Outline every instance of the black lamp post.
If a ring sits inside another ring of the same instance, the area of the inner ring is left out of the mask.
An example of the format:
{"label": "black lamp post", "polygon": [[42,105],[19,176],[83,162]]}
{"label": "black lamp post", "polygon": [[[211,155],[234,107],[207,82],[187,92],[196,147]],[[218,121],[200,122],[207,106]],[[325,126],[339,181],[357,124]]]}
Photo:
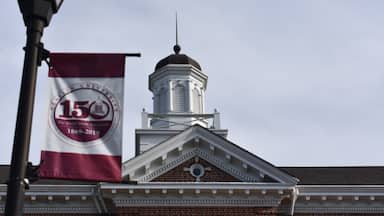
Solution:
{"label": "black lamp post", "polygon": [[52,15],[56,13],[64,0],[17,0],[27,29],[27,37],[23,70],[19,99],[18,109],[12,156],[10,173],[8,183],[6,204],[5,211],[5,215],[10,216],[23,215],[24,194],[26,185],[24,180],[28,161],[29,148],[32,120],[34,100],[36,82],[37,68],[41,61],[41,57],[43,49],[40,41],[43,34],[43,29],[49,25]]}

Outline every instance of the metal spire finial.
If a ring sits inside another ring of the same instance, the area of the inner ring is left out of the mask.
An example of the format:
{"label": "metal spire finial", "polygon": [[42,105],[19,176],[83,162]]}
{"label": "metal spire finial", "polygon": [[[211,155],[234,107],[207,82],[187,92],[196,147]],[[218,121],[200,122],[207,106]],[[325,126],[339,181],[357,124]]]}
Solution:
{"label": "metal spire finial", "polygon": [[178,18],[177,20],[178,16],[177,18],[177,11],[175,15],[176,23],[176,45],[178,45]]}
{"label": "metal spire finial", "polygon": [[176,53],[174,54],[179,54],[181,49],[180,45],[178,43],[178,26],[177,11],[176,13],[176,43],[173,48],[174,52]]}

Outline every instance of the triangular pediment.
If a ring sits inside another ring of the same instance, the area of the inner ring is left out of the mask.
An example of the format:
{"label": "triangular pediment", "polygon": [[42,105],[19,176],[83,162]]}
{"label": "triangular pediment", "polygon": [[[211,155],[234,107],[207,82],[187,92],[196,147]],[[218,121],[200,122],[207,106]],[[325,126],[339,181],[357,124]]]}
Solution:
{"label": "triangular pediment", "polygon": [[[171,172],[175,172],[175,169],[180,169],[179,173],[184,170],[187,171],[192,168],[191,160],[201,160],[231,177],[235,180],[245,182],[258,182],[262,183],[269,182],[294,185],[299,181],[271,164],[222,137],[201,126],[195,125],[172,137],[157,145],[136,157],[123,163],[123,177],[129,177],[130,181],[145,182],[158,181],[161,176],[165,176]],[[194,164],[202,163],[198,161]]]}
{"label": "triangular pediment", "polygon": [[241,180],[235,177],[224,171],[218,167],[207,161],[197,156],[184,162],[172,169],[157,177],[151,180],[154,182],[242,182]]}

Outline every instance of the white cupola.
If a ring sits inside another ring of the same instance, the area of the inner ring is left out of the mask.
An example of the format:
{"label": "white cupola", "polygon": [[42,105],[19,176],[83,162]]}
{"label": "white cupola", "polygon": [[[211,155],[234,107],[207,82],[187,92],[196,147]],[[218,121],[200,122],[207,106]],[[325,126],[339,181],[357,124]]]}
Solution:
{"label": "white cupola", "polygon": [[202,126],[207,127],[207,122],[203,119],[193,114],[204,114],[204,93],[206,89],[208,77],[201,71],[201,67],[195,60],[184,54],[180,54],[180,46],[175,44],[174,49],[175,54],[172,54],[161,60],[157,64],[153,73],[149,77],[149,90],[153,92],[153,113],[157,115],[157,118],[153,118],[150,124],[152,128],[183,129],[194,124],[199,124]]}
{"label": "white cupola", "polygon": [[149,113],[143,109],[142,116],[142,127],[135,130],[135,136],[136,156],[160,143],[181,132],[193,125],[198,124],[223,137],[227,136],[228,130],[220,128],[220,115],[215,109],[214,113],[207,114],[204,109],[205,93],[208,77],[203,73],[199,64],[193,59],[184,54],[180,54],[180,47],[177,43],[174,47],[174,53],[161,60],[156,64],[154,72],[149,75],[149,89],[153,94],[153,113]]}

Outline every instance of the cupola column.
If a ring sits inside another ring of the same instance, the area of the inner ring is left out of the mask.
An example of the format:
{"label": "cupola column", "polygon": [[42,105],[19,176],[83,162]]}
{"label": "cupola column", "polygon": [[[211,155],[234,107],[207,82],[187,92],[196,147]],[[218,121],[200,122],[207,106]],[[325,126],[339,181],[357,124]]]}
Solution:
{"label": "cupola column", "polygon": [[203,88],[201,88],[201,99],[200,104],[201,102],[200,106],[201,104],[201,112],[204,113],[205,113],[205,102],[204,104],[205,98],[205,92]]}
{"label": "cupola column", "polygon": [[192,86],[192,82],[191,80],[187,80],[186,82],[187,90],[187,110],[190,114],[191,113],[193,112],[192,108],[193,106],[193,102],[192,95],[193,97],[192,90],[193,90]]}
{"label": "cupola column", "polygon": [[172,81],[170,79],[168,82],[168,87],[167,102],[167,112],[172,112],[173,110],[173,91],[174,89],[172,85]]}

